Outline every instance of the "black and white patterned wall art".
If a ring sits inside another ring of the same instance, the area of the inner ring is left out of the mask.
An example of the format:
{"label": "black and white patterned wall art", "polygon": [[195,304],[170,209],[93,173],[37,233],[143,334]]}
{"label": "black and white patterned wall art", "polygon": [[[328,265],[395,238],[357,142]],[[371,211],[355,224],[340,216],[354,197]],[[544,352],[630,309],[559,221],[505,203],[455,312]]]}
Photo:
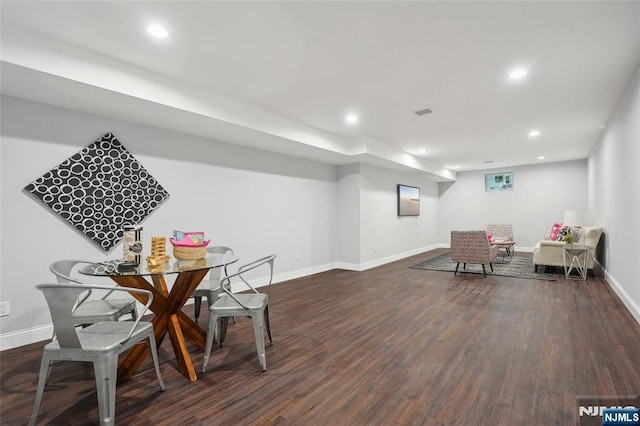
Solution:
{"label": "black and white patterned wall art", "polygon": [[122,239],[124,226],[139,224],[169,198],[169,194],[157,181],[110,132],[99,139],[26,186],[23,190],[35,198],[105,252],[109,251]]}

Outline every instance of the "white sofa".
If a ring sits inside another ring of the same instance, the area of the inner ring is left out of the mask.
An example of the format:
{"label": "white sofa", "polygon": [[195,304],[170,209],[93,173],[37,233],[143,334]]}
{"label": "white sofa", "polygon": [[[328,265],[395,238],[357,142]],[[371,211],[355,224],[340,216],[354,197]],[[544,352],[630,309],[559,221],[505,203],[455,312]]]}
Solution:
{"label": "white sofa", "polygon": [[[538,271],[538,265],[553,266],[564,267],[563,247],[566,243],[563,241],[550,241],[548,235],[544,240],[537,243],[534,249],[533,256],[534,270]],[[583,227],[579,240],[574,243],[583,244],[589,247],[589,255],[587,258],[587,269],[593,269],[596,248],[604,229],[597,227]]]}

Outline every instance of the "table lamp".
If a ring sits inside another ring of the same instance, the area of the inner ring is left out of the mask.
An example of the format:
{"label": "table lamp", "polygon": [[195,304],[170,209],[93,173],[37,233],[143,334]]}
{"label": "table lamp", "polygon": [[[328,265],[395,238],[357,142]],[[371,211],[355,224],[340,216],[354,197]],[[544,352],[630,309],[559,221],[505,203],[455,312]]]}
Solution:
{"label": "table lamp", "polygon": [[563,223],[564,225],[580,227],[585,226],[593,226],[595,221],[594,220],[594,216],[592,211],[582,210],[566,210],[564,213]]}
{"label": "table lamp", "polygon": [[595,222],[593,212],[586,210],[567,210],[564,212],[563,225],[570,226],[575,230],[575,233],[572,231],[579,242],[582,243],[584,234],[584,232],[582,229],[583,226],[593,226]]}

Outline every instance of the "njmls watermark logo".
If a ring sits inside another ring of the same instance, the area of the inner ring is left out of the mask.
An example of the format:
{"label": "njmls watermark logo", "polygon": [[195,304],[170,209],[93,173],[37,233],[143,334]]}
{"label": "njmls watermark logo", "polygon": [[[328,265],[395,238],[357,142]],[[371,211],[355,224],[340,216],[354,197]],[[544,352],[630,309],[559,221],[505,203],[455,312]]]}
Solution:
{"label": "njmls watermark logo", "polygon": [[640,395],[603,395],[597,396],[577,396],[578,420],[579,426],[589,426],[593,425],[602,426],[625,425],[632,426],[640,426]]}

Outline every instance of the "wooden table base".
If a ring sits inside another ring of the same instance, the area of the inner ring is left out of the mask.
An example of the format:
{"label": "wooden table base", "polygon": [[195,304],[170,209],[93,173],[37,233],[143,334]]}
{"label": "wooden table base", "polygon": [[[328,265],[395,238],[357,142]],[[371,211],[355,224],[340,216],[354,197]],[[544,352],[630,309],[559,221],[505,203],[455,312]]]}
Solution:
{"label": "wooden table base", "polygon": [[[178,370],[191,381],[198,380],[188,350],[186,340],[188,340],[200,349],[205,349],[206,331],[180,310],[208,272],[208,268],[203,270],[183,271],[178,274],[175,282],[169,292],[163,275],[152,275],[152,284],[142,276],[111,276],[111,278],[121,286],[148,290],[153,293],[153,300],[150,308],[156,315],[152,321],[157,345],[159,347],[168,332],[176,358]],[[148,345],[140,344],[131,349],[127,354],[120,359],[118,370],[118,379],[125,379],[134,375],[143,361],[150,353]],[[131,294],[142,303],[146,303],[146,297],[142,294]]]}

